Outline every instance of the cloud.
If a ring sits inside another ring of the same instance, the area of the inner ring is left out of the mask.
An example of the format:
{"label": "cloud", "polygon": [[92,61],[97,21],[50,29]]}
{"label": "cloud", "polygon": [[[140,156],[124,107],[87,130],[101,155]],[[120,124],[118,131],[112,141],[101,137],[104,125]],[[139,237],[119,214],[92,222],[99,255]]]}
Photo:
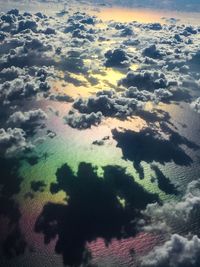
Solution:
{"label": "cloud", "polygon": [[14,67],[14,66],[9,67],[11,68],[6,68],[1,71],[0,74],[0,78],[2,82],[9,81],[13,80],[19,77],[19,75],[24,74],[24,71],[22,69]]}
{"label": "cloud", "polygon": [[129,62],[129,58],[124,50],[120,49],[113,49],[115,50],[110,50],[105,53],[106,63],[105,61],[105,66],[108,67],[124,67],[128,66]]}
{"label": "cloud", "polygon": [[[122,119],[132,115],[137,111],[143,107],[143,103],[137,99],[124,97],[116,94],[111,90],[110,91],[102,90],[103,91],[97,92],[96,96],[92,96],[87,99],[80,98],[76,100],[73,104],[73,108],[65,118],[65,122],[69,124],[70,126],[79,128],[83,124],[85,128],[89,127],[93,125],[99,124],[103,117],[103,116],[108,117],[116,117]],[[90,122],[92,118],[93,123]],[[90,123],[86,123],[87,120]],[[80,112],[78,113],[74,111]]]}
{"label": "cloud", "polygon": [[72,128],[83,129],[89,128],[93,125],[95,125],[95,126],[101,123],[102,117],[102,113],[100,112],[95,112],[97,113],[92,112],[88,114],[81,114],[75,113],[72,111],[71,110],[64,118],[65,123],[72,127]]}
{"label": "cloud", "polygon": [[171,201],[165,202],[162,206],[157,203],[147,206],[146,210],[144,211],[144,215],[150,218],[150,224],[148,223],[144,226],[144,230],[156,232],[156,228],[160,230],[164,233],[170,233],[177,232],[182,235],[186,235],[190,233],[194,235],[198,235],[199,237],[200,231],[200,221],[199,217],[200,203],[200,181],[196,180],[188,184],[186,192],[178,202]]}
{"label": "cloud", "polygon": [[[24,71],[19,68],[12,67],[8,69],[4,69],[1,73],[3,75],[1,76],[0,77],[3,81],[5,81],[0,84],[0,97],[1,101],[5,104],[10,104],[15,101],[19,101],[23,99],[35,98],[38,94],[43,94],[47,93],[50,89],[50,86],[48,81],[46,81],[47,77],[48,76],[50,72],[44,69],[29,69],[30,76],[24,69]],[[9,79],[5,79],[9,77]],[[30,72],[32,71],[33,73]]]}
{"label": "cloud", "polygon": [[18,111],[14,113],[10,116],[8,120],[8,124],[12,125],[12,127],[21,127],[25,130],[30,131],[35,130],[36,127],[44,127],[44,121],[48,118],[46,113],[43,110],[39,109],[35,109],[37,110],[32,110],[25,112]]}
{"label": "cloud", "polygon": [[155,59],[162,59],[164,54],[160,52],[160,49],[159,51],[154,43],[153,45],[151,45],[143,50],[142,55],[143,53],[143,56],[149,57]]}
{"label": "cloud", "polygon": [[53,101],[66,102],[74,102],[74,99],[70,96],[66,94],[61,94],[61,93],[59,94],[51,94],[49,97],[49,99]]}
{"label": "cloud", "polygon": [[196,236],[194,236],[190,239],[181,236],[177,234],[175,234],[171,236],[170,240],[166,241],[163,245],[155,248],[155,249],[142,259],[141,267],[161,267],[165,266],[172,267],[195,267],[199,266],[200,262],[200,239]]}
{"label": "cloud", "polygon": [[24,131],[22,129],[18,128],[9,128],[6,130],[2,128],[0,130],[0,142],[1,154],[5,154],[5,156],[10,157],[14,157],[15,155],[20,153],[23,152],[31,150],[33,147],[33,145],[29,142],[26,140],[26,136]]}
{"label": "cloud", "polygon": [[168,82],[164,74],[160,72],[156,71],[147,71],[135,72],[131,71],[127,73],[126,77],[122,79],[119,81],[119,85],[124,85],[122,86],[128,87],[132,86],[136,87],[140,90],[145,90],[150,91],[161,88],[165,88],[168,86]]}
{"label": "cloud", "polygon": [[160,23],[149,23],[145,25],[144,24],[144,28],[155,31],[159,31],[162,30],[162,27]]}
{"label": "cloud", "polygon": [[[172,98],[172,94],[169,90],[165,89],[158,89],[151,92],[144,90],[139,91],[136,87],[129,87],[120,93],[116,93],[112,90],[103,90],[96,93],[96,96],[91,96],[85,99],[79,98],[74,101],[72,110],[70,112],[65,118],[65,122],[71,126],[79,128],[80,126],[76,121],[82,122],[81,118],[85,119],[87,114],[89,115],[95,113],[102,112],[101,120],[104,117],[113,117],[121,119],[125,119],[130,116],[134,115],[140,110],[144,109],[145,103],[152,100],[155,104],[161,101],[168,101]],[[79,115],[74,111],[78,111],[80,113]],[[87,127],[90,127],[89,123]],[[83,127],[85,128],[87,124]]]}
{"label": "cloud", "polygon": [[137,100],[145,102],[152,101],[155,103],[160,103],[158,102],[172,99],[173,93],[172,93],[167,89],[162,89],[164,88],[157,89],[152,92],[150,92],[146,90],[138,90],[138,88],[136,87],[130,86],[132,87],[127,88],[123,94],[125,97],[137,99]]}

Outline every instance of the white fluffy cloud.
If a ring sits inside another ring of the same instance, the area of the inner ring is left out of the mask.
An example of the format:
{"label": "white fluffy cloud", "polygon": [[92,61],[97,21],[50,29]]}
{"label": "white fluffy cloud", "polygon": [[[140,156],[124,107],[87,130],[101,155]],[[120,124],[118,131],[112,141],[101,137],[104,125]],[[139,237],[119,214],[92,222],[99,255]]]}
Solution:
{"label": "white fluffy cloud", "polygon": [[141,265],[143,267],[198,267],[200,264],[200,239],[196,236],[194,236],[190,239],[181,236],[177,234],[175,234],[171,236],[170,240],[166,241],[162,246],[157,247],[151,252],[146,256],[143,259]]}
{"label": "white fluffy cloud", "polygon": [[47,119],[47,115],[43,110],[39,109],[35,110],[31,110],[27,112],[23,112],[19,111],[16,112],[11,115],[8,122],[14,125],[24,125],[31,126],[41,124],[42,122],[43,121]]}
{"label": "white fluffy cloud", "polygon": [[33,145],[29,142],[26,140],[26,136],[24,131],[22,129],[18,128],[9,128],[6,130],[2,128],[0,130],[0,147],[1,153],[5,155],[5,156],[12,157],[20,153],[33,148]]}
{"label": "white fluffy cloud", "polygon": [[166,202],[162,205],[156,203],[148,205],[144,213],[148,218],[151,218],[151,224],[147,224],[144,228],[148,231],[161,231],[164,233],[169,232],[173,232],[178,231],[183,234],[187,234],[190,232],[194,234],[200,234],[199,228],[200,224],[199,216],[197,216],[197,213],[200,208],[200,180],[189,183],[185,194],[180,201],[176,202],[172,201]]}

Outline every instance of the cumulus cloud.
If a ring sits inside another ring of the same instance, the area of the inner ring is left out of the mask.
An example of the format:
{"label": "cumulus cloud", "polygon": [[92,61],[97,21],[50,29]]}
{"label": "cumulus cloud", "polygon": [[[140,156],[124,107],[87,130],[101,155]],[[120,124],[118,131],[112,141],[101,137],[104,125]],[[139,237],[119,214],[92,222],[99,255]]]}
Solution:
{"label": "cumulus cloud", "polygon": [[166,241],[163,245],[155,248],[155,249],[142,259],[141,267],[161,267],[165,266],[172,267],[195,267],[199,266],[200,262],[200,239],[196,236],[194,236],[190,239],[181,236],[177,234],[175,234],[171,236],[170,240]]}
{"label": "cumulus cloud", "polygon": [[5,156],[12,157],[21,152],[27,151],[33,148],[33,145],[29,142],[26,140],[26,136],[24,131],[22,129],[18,128],[9,128],[6,130],[2,128],[0,130],[0,142],[1,154],[2,152]]}
{"label": "cumulus cloud", "polygon": [[147,71],[135,72],[131,71],[127,73],[127,76],[119,81],[119,85],[124,85],[122,86],[128,87],[132,86],[136,87],[140,90],[145,90],[150,91],[161,88],[165,88],[168,86],[168,82],[164,74],[164,73],[156,71]]}
{"label": "cumulus cloud", "polygon": [[128,62],[129,58],[124,50],[120,49],[113,49],[115,50],[110,50],[105,53],[105,56],[106,60],[105,65],[107,67],[123,67],[128,66]]}
{"label": "cumulus cloud", "polygon": [[29,69],[29,73],[28,73],[24,70],[19,69],[21,68],[10,67],[12,68],[5,69],[1,72],[2,76],[0,75],[2,82],[0,85],[0,98],[2,102],[7,104],[11,103],[15,101],[21,101],[22,99],[35,98],[38,94],[42,93],[44,95],[50,90],[50,86],[48,81],[46,81],[49,72],[44,69]]}
{"label": "cumulus cloud", "polygon": [[53,101],[66,102],[73,102],[74,100],[72,97],[66,94],[51,94],[49,97],[49,99]]}
{"label": "cumulus cloud", "polygon": [[138,90],[138,88],[136,87],[130,86],[132,87],[127,88],[123,94],[125,96],[129,98],[134,98],[141,101],[145,102],[149,101],[153,101],[156,103],[157,103],[164,100],[169,100],[174,95],[167,89],[162,89],[164,88],[157,89],[152,92],[150,92],[146,90]]}
{"label": "cumulus cloud", "polygon": [[21,127],[24,129],[31,130],[39,126],[44,126],[44,120],[47,120],[47,115],[43,110],[39,109],[35,110],[32,110],[25,112],[18,111],[12,114],[9,118],[8,123],[15,127]]}
{"label": "cumulus cloud", "polygon": [[144,214],[151,219],[151,224],[147,224],[144,228],[149,231],[157,231],[156,229],[162,230],[163,233],[169,232],[169,233],[173,232],[177,232],[177,231],[183,235],[187,235],[189,233],[195,234],[199,235],[200,233],[199,229],[200,223],[198,213],[200,209],[200,180],[189,183],[185,194],[179,202],[175,203],[172,201],[167,202],[162,205],[160,205],[157,203],[150,205],[149,204],[144,212]]}
{"label": "cumulus cloud", "polygon": [[[73,109],[79,112],[81,115],[77,116],[77,112],[71,110],[67,116],[65,116],[65,121],[70,125],[74,127],[77,125],[77,128],[80,128],[79,124],[73,123],[71,122],[73,121],[77,122],[77,118],[79,122],[84,122],[85,119],[91,117],[93,118],[97,116],[98,117],[98,122],[100,122],[99,120],[103,119],[103,116],[108,117],[116,117],[122,119],[135,114],[135,112],[139,110],[143,107],[143,103],[135,98],[129,98],[122,95],[118,95],[111,90],[106,91],[104,90],[97,93],[96,96],[92,96],[87,99],[80,98],[76,100],[73,104]],[[86,123],[83,128],[86,128]],[[92,125],[88,124],[89,128]],[[97,114],[101,114],[101,116],[97,115]],[[96,119],[94,123],[96,125]],[[73,116],[75,118],[72,120]]]}
{"label": "cumulus cloud", "polygon": [[95,112],[97,113],[92,112],[88,114],[79,114],[72,111],[70,112],[69,112],[67,116],[64,117],[65,122],[73,128],[82,129],[90,128],[93,125],[97,126],[96,125],[100,124],[100,123],[102,119],[102,113],[100,112]]}
{"label": "cumulus cloud", "polygon": [[146,56],[154,59],[162,59],[163,57],[163,53],[160,52],[160,49],[159,51],[154,43],[153,45],[151,45],[143,50],[142,54],[144,55],[142,56]]}

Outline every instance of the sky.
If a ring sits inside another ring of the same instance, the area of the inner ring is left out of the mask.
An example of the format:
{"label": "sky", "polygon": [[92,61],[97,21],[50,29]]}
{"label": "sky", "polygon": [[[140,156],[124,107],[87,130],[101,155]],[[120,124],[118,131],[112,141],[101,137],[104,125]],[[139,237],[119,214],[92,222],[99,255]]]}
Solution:
{"label": "sky", "polygon": [[133,7],[135,6],[139,7],[150,8],[158,8],[174,10],[189,11],[200,11],[200,4],[198,0],[162,0],[158,1],[154,0],[139,0],[141,1],[135,0],[115,0],[105,1],[99,0],[95,0],[92,2],[110,4],[117,5]]}

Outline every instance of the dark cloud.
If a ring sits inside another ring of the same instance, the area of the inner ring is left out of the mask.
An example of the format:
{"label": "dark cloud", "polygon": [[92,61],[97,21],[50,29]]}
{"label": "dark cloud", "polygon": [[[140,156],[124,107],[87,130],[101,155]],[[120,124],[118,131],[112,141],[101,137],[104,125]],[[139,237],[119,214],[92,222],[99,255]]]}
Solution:
{"label": "dark cloud", "polygon": [[150,30],[158,31],[162,30],[162,27],[160,23],[150,23],[143,26],[143,27]]}
{"label": "dark cloud", "polygon": [[94,143],[91,144],[95,145],[100,146],[104,145],[106,141],[110,139],[110,136],[106,136],[100,140],[96,140],[92,142]]}
{"label": "dark cloud", "polygon": [[162,59],[164,54],[159,50],[157,49],[156,45],[150,45],[150,46],[144,49],[142,53],[143,55],[144,56],[149,57],[155,59]]}
{"label": "dark cloud", "polygon": [[[50,86],[48,82],[44,80],[47,78],[43,75],[45,74],[38,74],[36,73],[32,76],[28,74],[26,75],[21,75],[16,78],[9,81],[9,79],[1,84],[0,85],[0,98],[3,104],[9,104],[13,102],[18,103],[15,101],[19,101],[18,102],[23,99],[27,99],[36,97],[39,93],[43,93],[44,94],[50,90]],[[14,68],[11,68],[4,72],[2,72],[2,76],[5,77],[13,75],[17,74],[16,73]]]}
{"label": "dark cloud", "polygon": [[173,95],[168,89],[164,89],[162,88],[154,90],[154,92],[150,92],[146,90],[138,90],[138,88],[136,87],[130,86],[132,87],[127,88],[127,90],[125,90],[124,95],[125,96],[129,98],[133,98],[138,100],[141,101],[145,102],[149,101],[153,101],[156,103],[160,102],[161,101],[167,101],[171,99],[173,99]]}
{"label": "dark cloud", "polygon": [[124,67],[128,66],[129,62],[129,58],[124,50],[120,49],[113,49],[115,50],[110,50],[105,53],[106,63],[105,61],[105,66],[108,67]]}
{"label": "dark cloud", "polygon": [[161,88],[165,88],[168,86],[168,82],[164,74],[160,72],[156,71],[155,72],[151,71],[146,71],[136,72],[130,71],[125,78],[124,78],[120,80],[119,84],[124,86],[127,87],[134,86],[138,88],[140,90],[145,90],[150,91]]}

